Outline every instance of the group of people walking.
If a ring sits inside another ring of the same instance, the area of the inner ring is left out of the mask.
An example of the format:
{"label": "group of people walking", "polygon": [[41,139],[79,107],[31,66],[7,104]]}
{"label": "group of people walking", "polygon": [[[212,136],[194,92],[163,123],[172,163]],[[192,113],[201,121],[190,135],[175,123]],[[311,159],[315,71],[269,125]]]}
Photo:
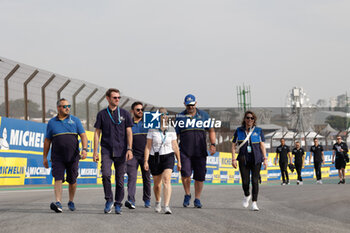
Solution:
{"label": "group of people walking", "polygon": [[[137,172],[139,165],[141,169],[143,184],[143,200],[145,208],[151,208],[151,173],[153,178],[153,188],[155,199],[154,211],[161,213],[163,204],[165,214],[172,214],[170,206],[171,190],[171,179],[176,157],[177,163],[177,169],[181,174],[184,191],[183,207],[189,207],[192,199],[191,188],[192,174],[194,182],[194,194],[193,207],[202,208],[201,198],[206,172],[206,158],[209,152],[213,155],[216,151],[216,136],[214,128],[202,123],[209,119],[208,113],[197,108],[196,97],[190,94],[185,97],[184,102],[185,110],[176,115],[176,121],[199,121],[203,124],[177,124],[175,128],[168,124],[168,112],[164,107],[157,110],[160,115],[160,127],[156,129],[149,129],[144,126],[143,115],[144,105],[140,102],[134,102],[131,107],[132,117],[130,112],[118,106],[121,98],[119,89],[109,88],[106,93],[108,107],[98,112],[94,126],[93,161],[97,162],[101,159],[101,171],[105,200],[104,213],[111,213],[114,207],[115,214],[121,214],[124,196],[124,173],[128,174],[127,198],[124,204],[128,209],[135,209],[135,199]],[[87,157],[87,137],[79,119],[70,114],[70,105],[66,99],[60,99],[57,103],[58,114],[48,122],[46,136],[44,143],[43,161],[44,167],[49,168],[48,155],[51,146],[52,174],[55,180],[54,189],[56,200],[49,205],[52,210],[59,213],[63,211],[62,203],[62,183],[66,180],[69,184],[69,198],[68,207],[71,211],[75,211],[74,197],[77,185],[78,169],[79,160]],[[247,209],[252,198],[251,209],[255,211],[259,210],[257,203],[259,188],[260,171],[263,164],[267,168],[267,157],[262,129],[256,126],[257,116],[251,111],[246,111],[241,126],[236,129],[232,141],[232,167],[239,168],[242,179],[242,187],[244,192],[243,207]],[[283,139],[277,149],[276,164],[278,155],[284,185],[289,183],[288,174],[286,166],[292,159]],[[301,170],[304,164],[305,154],[297,141],[293,152],[298,175],[298,183],[302,185]],[[345,167],[340,158],[341,153],[347,152],[346,144],[340,142],[334,148],[336,166]],[[319,160],[319,151],[323,151],[322,147],[315,143],[313,149],[314,161],[325,161]],[[112,164],[115,169],[115,193],[113,194],[111,182]],[[345,184],[344,169],[338,173]],[[81,139],[82,149],[80,153],[78,135]],[[207,144],[207,132],[209,136],[209,148]],[[250,183],[252,183],[252,189],[250,194]]]}
{"label": "group of people walking", "polygon": [[[299,141],[295,141],[295,147],[290,152],[290,148],[285,143],[285,138],[280,139],[281,144],[276,148],[276,156],[274,162],[276,166],[278,159],[281,173],[282,181],[281,185],[286,185],[290,184],[289,179],[287,168],[288,166],[293,173],[295,167],[297,174],[297,178],[296,185],[303,185],[303,180],[301,174],[305,164],[305,151],[301,146]],[[340,177],[338,184],[345,184],[345,169],[348,158],[348,148],[346,144],[342,140],[341,136],[338,135],[336,138],[336,142],[333,146],[332,164],[335,164],[335,168],[338,169],[339,179]],[[314,164],[314,168],[316,176],[316,184],[322,184],[322,175],[321,168],[325,163],[324,151],[323,147],[319,143],[318,138],[313,138],[314,144],[310,148],[310,152],[309,165],[313,160]],[[293,162],[293,155],[294,157],[294,165]]]}
{"label": "group of people walking", "polygon": [[[101,160],[102,180],[106,204],[105,202],[104,213],[111,213],[114,207],[115,214],[121,214],[124,196],[124,173],[128,174],[128,192],[127,199],[124,204],[128,209],[135,209],[135,199],[137,172],[139,165],[141,169],[143,182],[143,195],[144,207],[151,208],[151,181],[150,174],[152,174],[154,184],[153,188],[155,199],[155,212],[162,212],[161,191],[163,187],[163,205],[165,214],[172,214],[169,204],[171,196],[171,176],[175,163],[175,156],[177,161],[177,168],[181,173],[184,190],[184,196],[183,207],[189,207],[192,198],[191,189],[192,173],[194,182],[194,207],[201,208],[202,204],[200,200],[206,173],[207,139],[206,133],[209,132],[209,139],[210,143],[209,150],[213,155],[216,151],[216,137],[214,129],[200,124],[187,124],[175,128],[168,124],[168,114],[166,109],[161,107],[158,111],[161,115],[160,128],[154,129],[148,129],[144,127],[143,116],[143,105],[140,101],[133,103],[131,107],[132,117],[129,112],[118,106],[121,98],[119,89],[112,88],[106,91],[107,108],[98,112],[95,124],[94,138],[93,161],[97,162]],[[56,201],[51,203],[50,208],[56,212],[62,212],[62,183],[65,179],[64,172],[68,173],[66,180],[69,184],[69,201],[68,206],[70,210],[75,211],[74,200],[79,159],[85,159],[87,150],[87,137],[79,119],[70,114],[70,105],[66,99],[60,99],[57,103],[58,115],[49,121],[44,146],[44,166],[48,168],[47,156],[51,145],[52,174],[55,180],[55,195]],[[196,108],[196,97],[190,94],[184,98],[185,110],[176,116],[177,121],[195,120],[204,122],[209,119],[209,114]],[[112,164],[115,169],[115,192],[114,197],[111,184]],[[82,153],[79,157],[78,134],[82,140]],[[55,168],[59,165],[59,176]],[[69,158],[64,154],[70,154]],[[73,148],[70,144],[74,144]]]}

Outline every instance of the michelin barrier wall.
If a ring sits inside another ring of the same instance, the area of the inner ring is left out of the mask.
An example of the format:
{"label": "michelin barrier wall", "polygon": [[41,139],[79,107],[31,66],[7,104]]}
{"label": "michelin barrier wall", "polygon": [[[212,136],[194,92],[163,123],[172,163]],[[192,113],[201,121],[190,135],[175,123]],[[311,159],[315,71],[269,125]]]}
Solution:
{"label": "michelin barrier wall", "polygon": [[[47,169],[43,167],[42,153],[46,129],[46,124],[2,117],[0,117],[0,186],[15,185],[36,185],[53,184],[53,178],[51,174],[51,168]],[[240,183],[239,169],[233,169],[231,165],[232,160],[230,153],[218,153],[207,157],[207,166],[206,183],[219,184],[234,184]],[[100,169],[100,163],[93,162],[92,157],[93,132],[87,131],[88,141],[88,158],[80,161],[79,170],[78,184],[102,184]],[[275,157],[275,153],[269,153],[268,156],[269,165],[268,169],[261,172],[262,182],[273,180],[280,180],[280,171],[278,166],[274,166],[273,161]],[[337,171],[331,163],[332,152],[328,150],[325,154],[326,163],[322,169],[322,174],[323,178],[337,176]],[[309,165],[309,153],[307,153],[305,163],[306,165],[302,172],[303,178],[311,178],[315,177],[313,167],[313,165]],[[172,176],[172,183],[181,183],[180,173],[176,171],[176,164]],[[142,183],[141,171],[139,169],[137,183]],[[290,173],[290,180],[296,179],[296,172]],[[350,173],[348,165],[345,172]],[[127,181],[127,175],[125,175],[125,181]]]}

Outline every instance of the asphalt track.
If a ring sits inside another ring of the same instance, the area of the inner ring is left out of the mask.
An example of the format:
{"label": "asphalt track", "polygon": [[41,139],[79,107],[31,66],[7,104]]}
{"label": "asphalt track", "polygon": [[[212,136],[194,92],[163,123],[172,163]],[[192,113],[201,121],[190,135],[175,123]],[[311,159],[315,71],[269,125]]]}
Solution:
{"label": "asphalt track", "polygon": [[[137,201],[135,210],[130,210],[123,207],[123,215],[103,214],[104,203],[102,187],[89,186],[78,189],[75,202],[77,209],[74,213],[67,209],[67,189],[64,190],[63,203],[64,212],[59,214],[52,212],[49,208],[49,204],[53,199],[53,192],[52,188],[43,187],[39,189],[24,189],[12,190],[0,187],[0,232],[73,232],[77,233],[90,232],[184,232],[267,232],[271,233],[290,232],[350,232],[349,220],[350,206],[350,185],[336,185],[336,179],[326,179],[323,185],[316,185],[313,180],[305,181],[303,187],[292,184],[288,186],[281,186],[276,183],[261,184],[258,204],[261,210],[256,212],[240,207],[243,193],[240,185],[205,185],[202,197],[203,209],[193,209],[193,198],[190,207],[182,208],[183,194],[182,186],[174,184],[171,205],[173,215],[158,214],[154,212],[153,208],[149,209],[144,208],[141,199],[142,187],[137,186]],[[154,201],[152,196],[152,206]]]}

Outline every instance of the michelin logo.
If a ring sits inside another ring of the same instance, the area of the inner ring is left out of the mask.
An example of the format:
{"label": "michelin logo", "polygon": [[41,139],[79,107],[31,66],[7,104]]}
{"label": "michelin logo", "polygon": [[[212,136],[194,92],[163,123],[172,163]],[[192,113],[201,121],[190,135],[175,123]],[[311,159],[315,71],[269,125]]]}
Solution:
{"label": "michelin logo", "polygon": [[27,167],[26,172],[26,177],[29,177],[33,175],[34,176],[42,175],[46,175],[46,176],[50,175],[51,169],[51,168],[46,169],[45,167]]}
{"label": "michelin logo", "polygon": [[5,128],[3,129],[2,138],[0,138],[0,149],[3,150],[9,150],[9,145],[7,141],[7,129]]}
{"label": "michelin logo", "polygon": [[12,166],[0,166],[0,175],[17,175],[24,174],[25,171],[24,167]]}
{"label": "michelin logo", "polygon": [[10,145],[21,146],[28,147],[43,148],[44,140],[44,133],[35,132],[29,131],[17,130],[11,129],[10,138]]}

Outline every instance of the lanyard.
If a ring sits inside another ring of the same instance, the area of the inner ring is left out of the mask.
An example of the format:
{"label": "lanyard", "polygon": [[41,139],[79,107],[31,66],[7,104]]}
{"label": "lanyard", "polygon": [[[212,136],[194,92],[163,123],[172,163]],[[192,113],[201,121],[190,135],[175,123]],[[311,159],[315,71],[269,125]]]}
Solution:
{"label": "lanyard", "polygon": [[162,140],[162,145],[163,145],[165,141],[167,136],[166,131],[164,132],[166,134],[163,134],[163,133],[159,128],[159,132]]}
{"label": "lanyard", "polygon": [[167,137],[166,131],[164,131],[165,135],[163,135],[163,133],[159,128],[159,132],[162,140],[161,146],[159,148],[158,152],[159,152],[164,144]]}
{"label": "lanyard", "polygon": [[[117,107],[118,113],[118,125],[121,124],[120,111],[119,106]],[[113,118],[110,112],[108,107],[107,106],[107,111],[111,119],[114,124],[117,124]]]}

